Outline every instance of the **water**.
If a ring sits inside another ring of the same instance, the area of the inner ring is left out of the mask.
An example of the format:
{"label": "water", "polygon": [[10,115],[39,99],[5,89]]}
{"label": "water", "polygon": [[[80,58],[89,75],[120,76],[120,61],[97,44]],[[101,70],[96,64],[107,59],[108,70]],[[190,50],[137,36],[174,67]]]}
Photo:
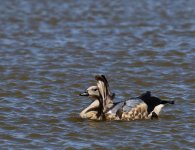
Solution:
{"label": "water", "polygon": [[[108,1],[104,0],[94,1],[82,1],[44,0],[40,1],[10,0],[1,0],[0,11],[0,124],[0,149],[111,149],[115,150],[138,149],[187,149],[191,150],[195,148],[195,128],[194,110],[195,96],[194,92],[195,86],[195,8],[194,0],[162,1],[149,0],[133,1]],[[116,93],[116,101],[127,99],[132,96],[136,96],[148,90],[152,91],[153,95],[169,100],[175,100],[176,104],[165,108],[159,120],[134,121],[128,122],[113,121],[109,122],[82,120],[78,115],[91,101],[86,98],[77,96],[89,86],[95,84],[94,78],[95,74],[105,74],[109,80],[112,91]]]}

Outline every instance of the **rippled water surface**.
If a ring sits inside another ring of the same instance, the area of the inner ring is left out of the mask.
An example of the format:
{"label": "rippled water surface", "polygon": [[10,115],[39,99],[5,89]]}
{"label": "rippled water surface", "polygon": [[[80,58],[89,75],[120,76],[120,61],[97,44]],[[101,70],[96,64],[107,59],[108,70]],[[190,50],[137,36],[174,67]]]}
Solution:
{"label": "rippled water surface", "polygon": [[[162,1],[148,0],[133,1],[123,0],[119,1],[115,0],[110,1],[104,0],[95,1],[85,0],[55,0],[32,0],[1,0],[0,11],[0,125],[0,149],[109,149],[117,150],[142,149],[187,149],[191,150],[195,148],[195,121],[194,117],[195,91],[195,5],[193,0]],[[169,100],[175,100],[175,105],[164,108],[159,120],[135,121],[126,122],[114,121],[109,122],[101,121],[92,121],[80,119],[79,114],[91,101],[87,98],[77,96],[89,86],[95,84],[94,78],[95,74],[105,74],[109,80],[112,91],[116,93],[116,101],[127,99],[132,96],[136,96],[148,90],[152,91],[153,95]]]}

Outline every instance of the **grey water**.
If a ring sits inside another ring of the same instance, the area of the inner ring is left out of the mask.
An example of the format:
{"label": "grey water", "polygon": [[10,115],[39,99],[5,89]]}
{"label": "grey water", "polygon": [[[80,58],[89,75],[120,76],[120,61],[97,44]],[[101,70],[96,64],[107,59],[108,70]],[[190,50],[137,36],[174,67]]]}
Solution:
{"label": "grey water", "polygon": [[[80,149],[129,150],[154,149],[191,150],[195,149],[195,121],[194,117],[195,107],[195,0],[179,0],[175,1],[161,0],[157,1],[153,0],[126,0],[116,1],[100,0],[96,1],[84,0],[53,0],[1,0],[0,7],[0,149]],[[146,91],[151,91],[153,95],[166,100],[174,100],[176,105],[169,105],[164,108],[158,120],[126,121],[93,121],[81,119],[78,114],[90,104],[91,100],[85,97],[79,97],[79,93],[83,91],[90,86],[96,84],[94,77],[97,74],[104,74],[108,79],[112,91],[116,93],[116,101],[125,100],[131,97],[137,96]]]}

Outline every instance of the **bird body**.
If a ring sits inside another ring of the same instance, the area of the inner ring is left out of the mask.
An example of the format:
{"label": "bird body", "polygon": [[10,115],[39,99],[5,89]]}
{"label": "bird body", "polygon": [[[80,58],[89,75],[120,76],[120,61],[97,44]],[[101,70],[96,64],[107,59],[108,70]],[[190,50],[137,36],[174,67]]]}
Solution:
{"label": "bird body", "polygon": [[79,94],[82,96],[86,96],[90,97],[95,100],[86,108],[80,113],[81,118],[85,118],[95,120],[128,120],[145,119],[149,119],[158,118],[159,115],[161,110],[167,103],[172,104],[174,104],[174,101],[170,101],[162,100],[156,97],[152,96],[151,97],[151,92],[147,91],[147,92],[140,95],[139,97],[131,98],[129,100],[125,100],[120,102],[115,102],[113,101],[115,94],[111,93],[108,82],[104,75],[100,75],[102,76],[96,76],[97,84],[97,86],[92,86],[87,89],[85,93]]}

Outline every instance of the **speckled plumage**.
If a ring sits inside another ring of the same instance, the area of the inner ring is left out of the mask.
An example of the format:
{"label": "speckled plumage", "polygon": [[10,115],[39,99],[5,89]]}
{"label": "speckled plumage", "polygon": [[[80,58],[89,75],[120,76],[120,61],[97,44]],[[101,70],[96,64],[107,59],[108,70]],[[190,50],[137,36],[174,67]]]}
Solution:
{"label": "speckled plumage", "polygon": [[144,102],[139,99],[132,99],[130,100],[129,100],[122,102],[119,103],[105,114],[107,120],[128,120],[145,119],[149,119],[147,110],[147,106]]}
{"label": "speckled plumage", "polygon": [[115,95],[110,92],[109,85],[105,77],[106,76],[100,75],[102,76],[96,76],[97,84],[97,86],[92,86],[87,89],[85,93],[81,94],[81,96],[88,96],[96,99],[95,100],[95,101],[90,104],[87,108],[83,110],[80,114],[81,117],[84,118],[95,120],[126,120],[149,119],[158,118],[159,113],[166,103],[173,104],[174,104],[174,101],[168,101],[160,100],[159,98],[151,96],[151,92],[147,92],[138,97],[129,99],[129,100],[119,102],[115,103],[113,101],[114,96]]}

